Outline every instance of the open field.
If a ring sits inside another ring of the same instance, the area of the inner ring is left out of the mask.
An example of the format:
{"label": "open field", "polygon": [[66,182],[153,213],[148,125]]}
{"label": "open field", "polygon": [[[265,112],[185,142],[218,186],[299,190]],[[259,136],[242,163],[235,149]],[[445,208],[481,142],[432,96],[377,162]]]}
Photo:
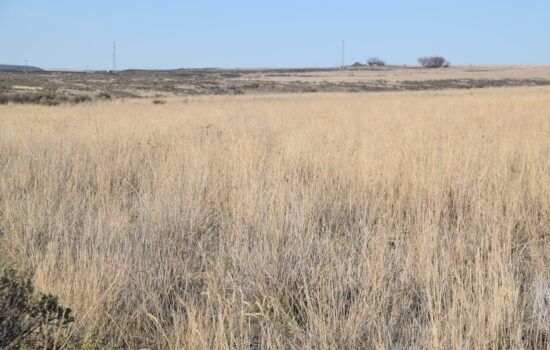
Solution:
{"label": "open field", "polygon": [[[166,97],[166,104],[152,104],[150,98],[55,106],[0,105],[0,256],[34,272],[34,284],[43,291],[58,295],[62,304],[72,308],[76,319],[72,332],[83,336],[97,329],[108,343],[124,348],[209,349],[547,349],[550,345],[550,86],[431,91]],[[461,72],[440,70],[442,80],[465,79]],[[111,79],[133,79],[133,73],[119,73]],[[540,73],[521,75],[512,78],[534,80]],[[241,85],[245,77],[226,78]],[[97,86],[111,78],[99,76]],[[494,73],[479,72],[483,80]],[[165,96],[179,95],[169,88]],[[421,72],[411,71],[416,82]],[[165,93],[162,86],[151,94]],[[512,79],[503,72],[499,80]]]}
{"label": "open field", "polygon": [[491,87],[550,85],[550,66],[546,65],[536,66],[453,66],[441,69],[432,69],[415,66],[362,67],[343,70],[336,68],[272,69],[188,69],[166,70],[128,70],[115,73],[101,72],[0,72],[0,101],[26,103],[53,104],[67,102],[85,102],[90,100],[118,98],[159,97],[198,95],[224,95],[314,92],[359,92],[448,89],[452,88],[465,89]]}

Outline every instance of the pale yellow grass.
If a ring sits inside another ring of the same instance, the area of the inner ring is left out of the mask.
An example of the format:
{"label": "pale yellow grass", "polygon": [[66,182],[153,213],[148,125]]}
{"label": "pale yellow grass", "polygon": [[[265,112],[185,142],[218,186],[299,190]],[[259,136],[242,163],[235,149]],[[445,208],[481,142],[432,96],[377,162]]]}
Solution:
{"label": "pale yellow grass", "polygon": [[550,315],[546,303],[550,298],[550,88],[518,88],[421,93],[327,94],[256,97],[202,97],[170,100],[163,106],[145,100],[58,107],[0,106],[0,222],[2,255],[35,272],[35,282],[39,289],[59,295],[62,304],[73,308],[77,321],[75,332],[85,334],[96,327],[111,343],[130,348],[143,347],[177,349],[395,349],[404,348],[449,349],[546,348],[550,334]]}

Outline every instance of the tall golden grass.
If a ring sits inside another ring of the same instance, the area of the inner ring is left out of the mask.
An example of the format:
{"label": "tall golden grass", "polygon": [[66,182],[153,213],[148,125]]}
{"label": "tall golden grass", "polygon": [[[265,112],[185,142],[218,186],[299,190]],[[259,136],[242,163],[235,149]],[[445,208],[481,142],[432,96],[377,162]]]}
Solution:
{"label": "tall golden grass", "polygon": [[202,349],[412,349],[493,349],[550,347],[550,88],[512,88],[437,92],[216,97],[176,98],[161,106],[144,100],[57,107],[0,106],[0,219],[2,255],[35,272],[36,287],[59,296],[62,304],[73,308],[77,320],[73,332],[84,334],[95,328],[114,345],[131,348]]}

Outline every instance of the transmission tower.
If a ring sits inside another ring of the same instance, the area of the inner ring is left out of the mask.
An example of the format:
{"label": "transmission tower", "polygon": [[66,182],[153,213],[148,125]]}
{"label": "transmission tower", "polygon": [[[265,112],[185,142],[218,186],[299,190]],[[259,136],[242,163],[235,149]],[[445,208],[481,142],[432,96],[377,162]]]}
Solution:
{"label": "transmission tower", "polygon": [[116,71],[117,68],[116,63],[117,65],[116,58],[116,41],[113,41],[112,56],[112,70],[113,72]]}

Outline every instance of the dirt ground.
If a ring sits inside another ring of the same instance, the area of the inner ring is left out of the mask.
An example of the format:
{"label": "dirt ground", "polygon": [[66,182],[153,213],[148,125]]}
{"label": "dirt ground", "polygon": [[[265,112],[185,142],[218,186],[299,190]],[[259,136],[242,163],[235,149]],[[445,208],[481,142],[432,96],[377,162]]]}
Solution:
{"label": "dirt ground", "polygon": [[473,88],[519,86],[550,85],[550,64],[536,66],[453,66],[448,68],[430,69],[417,66],[349,67],[343,70],[335,68],[273,69],[187,69],[165,70],[126,70],[113,73],[104,71],[86,72],[47,71],[33,72],[0,72],[0,102],[36,103],[81,102],[99,99],[149,97],[158,98],[191,95],[222,95],[321,92],[349,92],[415,90],[434,90],[454,88]]}

